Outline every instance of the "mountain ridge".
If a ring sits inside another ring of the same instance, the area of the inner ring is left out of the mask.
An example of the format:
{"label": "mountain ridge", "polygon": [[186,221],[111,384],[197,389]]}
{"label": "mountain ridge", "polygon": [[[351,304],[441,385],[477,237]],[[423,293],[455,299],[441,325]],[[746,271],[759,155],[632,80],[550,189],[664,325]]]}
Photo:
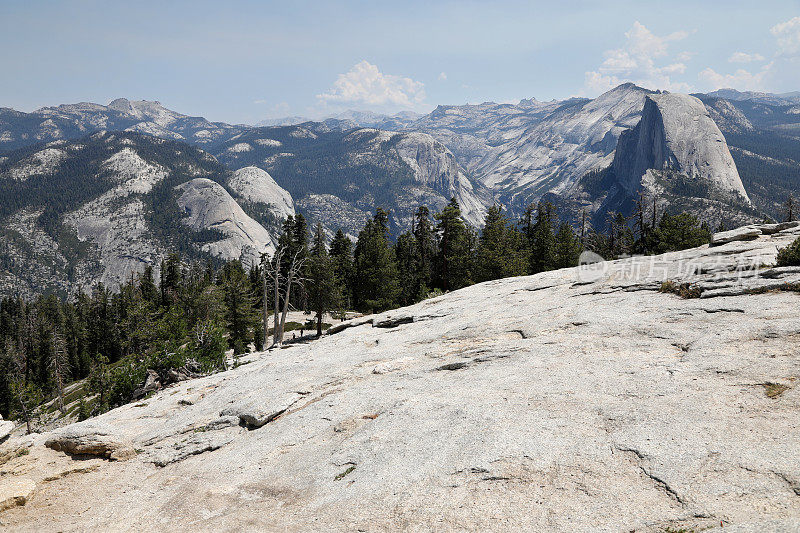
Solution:
{"label": "mountain ridge", "polygon": [[[280,230],[282,219],[300,211],[314,224],[321,221],[329,238],[339,228],[353,239],[379,206],[390,210],[390,229],[395,235],[410,228],[413,212],[420,203],[438,212],[453,196],[460,202],[465,219],[475,227],[481,226],[485,209],[494,203],[501,205],[513,221],[528,204],[544,199],[559,205],[561,218],[575,223],[588,213],[597,229],[604,228],[610,211],[631,215],[637,189],[661,197],[660,210],[687,210],[703,217],[710,224],[742,224],[768,216],[780,219],[786,198],[800,187],[800,128],[800,117],[791,105],[773,105],[749,99],[730,100],[698,94],[706,113],[689,106],[678,121],[702,119],[703,127],[681,149],[696,156],[677,158],[666,172],[663,159],[647,159],[654,172],[628,175],[616,164],[621,144],[641,123],[647,100],[673,97],[626,83],[594,99],[581,98],[544,102],[526,98],[515,104],[489,102],[459,106],[441,105],[425,116],[395,115],[394,130],[361,127],[355,120],[386,121],[386,115],[351,112],[320,122],[260,128],[213,122],[168,110],[157,102],[117,99],[106,105],[83,103],[47,107],[30,114],[0,109],[0,169],[13,163],[5,172],[7,193],[2,199],[10,206],[16,205],[18,194],[35,194],[32,184],[45,182],[76,162],[63,148],[79,145],[89,135],[135,134],[184,143],[185,149],[153,140],[147,150],[166,150],[158,159],[180,150],[190,154],[201,147],[209,164],[221,163],[215,179],[231,197],[230,208],[240,207],[273,238]],[[80,243],[86,235],[112,246],[114,235],[100,230],[115,213],[95,203],[96,215],[87,210],[80,216],[26,208],[4,214],[12,232],[25,233],[20,242],[35,242],[44,235],[60,235],[59,223],[72,219],[77,233],[70,242]],[[736,196],[706,197],[717,183],[738,182]],[[75,269],[76,262],[56,253],[51,259],[67,269]],[[6,248],[5,263],[21,260],[20,249]],[[126,204],[128,210],[141,216],[153,206]],[[129,186],[151,187],[140,162],[143,174]],[[128,257],[148,257],[152,242]],[[83,186],[102,189],[101,180],[91,180]],[[141,268],[140,259],[131,259],[126,268]],[[75,245],[75,257],[85,253],[84,246]],[[49,196],[44,193],[39,202],[47,206]],[[42,219],[46,225],[24,226]],[[187,176],[180,184],[201,176]],[[706,166],[714,171],[694,172]]]}

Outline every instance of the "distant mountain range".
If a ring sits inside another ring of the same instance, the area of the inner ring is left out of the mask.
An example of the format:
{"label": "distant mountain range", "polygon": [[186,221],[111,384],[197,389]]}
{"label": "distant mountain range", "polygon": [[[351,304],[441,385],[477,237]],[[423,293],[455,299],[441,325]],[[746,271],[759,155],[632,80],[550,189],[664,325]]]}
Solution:
{"label": "distant mountain range", "polygon": [[749,101],[771,105],[795,105],[800,104],[800,91],[778,94],[748,91],[744,92],[733,89],[721,89],[702,95],[701,93],[698,97],[706,96],[706,97],[730,100],[735,101]]}
{"label": "distant mountain range", "polygon": [[[409,111],[399,112],[393,115],[384,114],[367,111],[348,110],[318,121],[323,122],[332,119],[338,121],[347,122],[351,123],[353,127],[367,127],[383,129],[397,129],[410,124],[422,117],[423,115]],[[255,127],[284,126],[297,125],[309,122],[314,122],[314,120],[309,118],[298,116],[291,116],[272,119],[267,119],[257,123]]]}
{"label": "distant mountain range", "polygon": [[169,248],[199,257],[252,258],[273,247],[282,219],[298,211],[323,225],[329,234],[340,228],[354,237],[377,207],[388,208],[394,233],[409,229],[413,210],[422,203],[436,211],[455,196],[468,223],[480,227],[486,207],[497,202],[514,218],[530,203],[546,198],[558,205],[562,217],[574,221],[586,213],[597,227],[603,227],[610,211],[630,214],[640,193],[657,197],[658,209],[690,210],[713,224],[734,224],[781,214],[781,203],[800,186],[800,96],[793,93],[778,95],[724,90],[690,96],[651,91],[626,83],[594,99],[577,98],[547,102],[525,99],[516,104],[441,105],[427,115],[401,113],[391,116],[353,110],[321,121],[286,119],[269,126],[234,125],[183,115],[154,102],[119,99],[105,105],[83,103],[44,108],[30,113],[0,108],[0,291],[74,290],[101,280],[112,286],[148,263],[156,266]]}

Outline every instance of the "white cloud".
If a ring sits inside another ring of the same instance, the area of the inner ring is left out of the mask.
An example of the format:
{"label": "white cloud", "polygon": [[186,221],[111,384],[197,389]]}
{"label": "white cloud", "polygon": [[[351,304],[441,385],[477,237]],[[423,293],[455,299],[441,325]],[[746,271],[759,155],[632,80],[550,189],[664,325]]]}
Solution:
{"label": "white cloud", "polygon": [[420,106],[425,100],[424,84],[407,77],[381,73],[377,66],[363,60],[357,64],[349,71],[338,76],[331,89],[327,92],[317,95],[318,99],[325,103],[359,104],[369,106],[382,106],[412,108]]}
{"label": "white cloud", "polygon": [[445,72],[441,72],[438,77],[438,80],[442,81],[446,81],[447,79],[447,75]]}
{"label": "white cloud", "polygon": [[800,16],[791,19],[785,22],[777,24],[771,28],[771,34],[776,37],[779,50],[779,55],[786,57],[797,57],[800,53]]}
{"label": "white cloud", "polygon": [[729,57],[728,61],[731,63],[748,63],[753,62],[764,61],[765,57],[760,54],[756,53],[751,54],[743,52],[735,52]]}
{"label": "white cloud", "polygon": [[[796,87],[800,78],[796,66],[796,62],[800,57],[800,17],[795,17],[787,21],[777,24],[771,28],[770,32],[775,39],[776,50],[774,59],[765,65],[759,70],[753,71],[740,68],[730,74],[721,73],[710,67],[703,70],[698,75],[700,80],[708,87],[712,89],[725,88],[733,88],[741,90],[767,90],[767,86],[773,90],[776,85],[783,85],[790,88]],[[755,61],[765,61],[764,57],[759,54],[751,54],[740,52],[736,52],[730,56],[729,61],[733,63],[745,63]]]}
{"label": "white cloud", "polygon": [[740,90],[764,90],[765,78],[769,75],[774,63],[770,62],[758,72],[754,73],[744,69],[737,69],[733,74],[722,74],[709,67],[701,71],[698,76],[709,87],[713,90],[724,88],[732,88]]}
{"label": "white cloud", "polygon": [[656,59],[667,58],[670,43],[683,40],[690,34],[686,31],[680,31],[664,36],[655,35],[637,20],[629,31],[625,33],[626,43],[622,48],[609,50],[604,53],[604,60],[596,71],[585,72],[585,91],[593,93],[606,91],[626,81],[631,81],[644,87],[688,92],[691,88],[687,83],[675,81],[672,76],[685,73],[686,67],[684,61],[688,61],[693,54],[686,52],[681,52],[676,59],[661,66],[656,64]]}

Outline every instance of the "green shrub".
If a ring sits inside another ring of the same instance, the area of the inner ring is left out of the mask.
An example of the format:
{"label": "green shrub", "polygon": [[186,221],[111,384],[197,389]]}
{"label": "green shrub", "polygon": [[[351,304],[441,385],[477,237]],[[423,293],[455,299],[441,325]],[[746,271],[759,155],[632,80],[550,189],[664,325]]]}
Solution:
{"label": "green shrub", "polygon": [[111,384],[108,396],[108,401],[111,406],[117,406],[125,404],[133,397],[133,393],[141,384],[145,380],[146,371],[141,365],[130,363],[126,365],[118,365],[111,373]]}
{"label": "green shrub", "polygon": [[88,402],[84,398],[80,398],[78,408],[78,421],[82,421],[87,419],[91,417],[91,410]]}
{"label": "green shrub", "polygon": [[651,238],[650,247],[657,253],[662,253],[687,249],[697,247],[710,242],[712,234],[708,226],[704,224],[695,216],[688,213],[681,213],[676,215],[665,214],[660,221]]}
{"label": "green shrub", "polygon": [[788,266],[800,266],[800,237],[788,246],[779,250],[777,257],[777,266],[781,267]]}

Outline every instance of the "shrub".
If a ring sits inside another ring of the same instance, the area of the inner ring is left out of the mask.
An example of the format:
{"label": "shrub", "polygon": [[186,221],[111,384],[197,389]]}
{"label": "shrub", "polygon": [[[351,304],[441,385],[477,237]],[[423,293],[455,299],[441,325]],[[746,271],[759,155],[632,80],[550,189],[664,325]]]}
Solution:
{"label": "shrub", "polygon": [[687,282],[681,283],[677,283],[671,280],[667,280],[662,283],[659,292],[676,294],[685,299],[699,298],[702,292],[699,286]]}
{"label": "shrub", "polygon": [[788,266],[800,266],[800,237],[788,246],[779,250],[777,257],[777,266],[781,267]]}
{"label": "shrub", "polygon": [[87,419],[91,417],[91,410],[88,402],[82,397],[79,401],[78,410],[78,421],[82,421]]}
{"label": "shrub", "polygon": [[111,406],[117,406],[125,404],[133,397],[133,393],[141,384],[145,380],[146,370],[140,365],[131,363],[127,365],[118,365],[111,373],[111,384],[108,396],[108,401]]}
{"label": "shrub", "polygon": [[707,225],[700,222],[697,217],[688,213],[682,213],[675,215],[664,215],[653,233],[651,247],[658,253],[681,250],[697,247],[710,242],[712,234]]}
{"label": "shrub", "polygon": [[766,396],[771,399],[775,399],[779,397],[786,391],[790,388],[783,384],[770,382],[762,383],[763,388],[764,386]]}

